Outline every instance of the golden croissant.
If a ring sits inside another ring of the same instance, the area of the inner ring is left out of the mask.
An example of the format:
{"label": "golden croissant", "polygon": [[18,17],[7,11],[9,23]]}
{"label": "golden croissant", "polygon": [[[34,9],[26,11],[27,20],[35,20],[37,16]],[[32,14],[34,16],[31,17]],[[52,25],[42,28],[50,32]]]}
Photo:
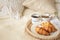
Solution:
{"label": "golden croissant", "polygon": [[41,27],[36,27],[36,32],[42,35],[50,35],[50,33],[49,33]]}

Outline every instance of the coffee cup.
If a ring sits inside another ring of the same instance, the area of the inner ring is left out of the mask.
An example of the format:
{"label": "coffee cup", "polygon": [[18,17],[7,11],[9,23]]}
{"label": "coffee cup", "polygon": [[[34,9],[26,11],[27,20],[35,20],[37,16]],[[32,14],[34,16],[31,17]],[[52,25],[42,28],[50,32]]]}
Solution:
{"label": "coffee cup", "polygon": [[51,15],[49,14],[45,14],[41,16],[43,21],[50,21],[51,17]]}
{"label": "coffee cup", "polygon": [[36,14],[34,14],[30,17],[32,17],[32,23],[38,23],[40,19],[40,15]]}

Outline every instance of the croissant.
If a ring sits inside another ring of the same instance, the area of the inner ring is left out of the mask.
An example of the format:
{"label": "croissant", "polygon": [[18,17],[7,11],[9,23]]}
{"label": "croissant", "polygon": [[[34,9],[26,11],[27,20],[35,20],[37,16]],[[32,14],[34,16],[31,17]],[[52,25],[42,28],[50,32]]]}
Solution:
{"label": "croissant", "polygon": [[45,22],[41,24],[43,26],[43,30],[44,28],[47,32],[52,33],[50,32],[55,32],[56,30],[56,28],[49,22]]}
{"label": "croissant", "polygon": [[[50,35],[50,33],[49,33],[41,27],[37,27],[36,30],[36,32],[42,35]],[[37,29],[38,29],[38,30],[37,31]]]}
{"label": "croissant", "polygon": [[54,32],[58,30],[52,25],[48,26],[51,28],[52,32]]}
{"label": "croissant", "polygon": [[36,29],[35,29],[37,33],[39,32],[40,28],[41,27],[36,27]]}
{"label": "croissant", "polygon": [[50,35],[51,32],[54,32],[58,30],[53,26],[55,25],[53,25],[49,22],[44,22],[40,25],[43,27],[39,27],[37,26],[35,30],[36,30],[36,32],[42,35]]}
{"label": "croissant", "polygon": [[43,30],[44,28],[47,32],[51,33],[52,31],[53,30],[49,27],[43,27]]}

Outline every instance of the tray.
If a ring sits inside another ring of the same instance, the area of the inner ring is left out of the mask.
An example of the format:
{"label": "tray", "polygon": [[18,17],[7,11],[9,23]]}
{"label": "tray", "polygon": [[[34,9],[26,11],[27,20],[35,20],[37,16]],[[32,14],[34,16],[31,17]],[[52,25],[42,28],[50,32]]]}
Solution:
{"label": "tray", "polygon": [[26,25],[25,31],[31,36],[36,38],[40,40],[58,40],[60,36],[60,31],[58,27],[56,27],[57,31],[55,32],[56,33],[50,36],[46,36],[40,35],[35,35],[31,30],[32,23],[31,20],[29,20]]}

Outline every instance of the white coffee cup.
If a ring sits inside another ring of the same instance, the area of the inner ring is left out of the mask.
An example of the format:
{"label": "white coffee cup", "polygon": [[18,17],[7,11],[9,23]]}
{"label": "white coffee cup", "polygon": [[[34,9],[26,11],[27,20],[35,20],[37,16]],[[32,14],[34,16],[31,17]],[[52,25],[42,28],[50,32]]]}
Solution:
{"label": "white coffee cup", "polygon": [[44,21],[50,21],[51,17],[51,15],[49,14],[46,14],[42,15],[43,22]]}
{"label": "white coffee cup", "polygon": [[36,14],[34,14],[30,17],[32,17],[32,21],[33,25],[34,23],[38,23],[40,19],[40,15]]}

